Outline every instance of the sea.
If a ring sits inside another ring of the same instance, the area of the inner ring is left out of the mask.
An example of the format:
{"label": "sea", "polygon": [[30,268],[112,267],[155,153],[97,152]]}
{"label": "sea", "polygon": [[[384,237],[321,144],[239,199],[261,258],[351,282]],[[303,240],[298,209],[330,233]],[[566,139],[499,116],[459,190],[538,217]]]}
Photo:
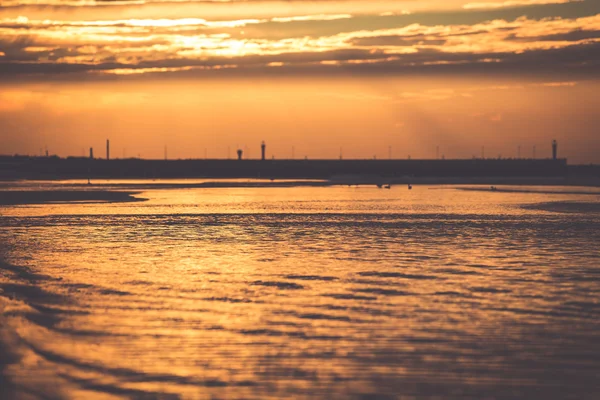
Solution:
{"label": "sea", "polygon": [[[375,185],[269,187],[268,183],[251,187],[199,187],[182,182],[106,181],[93,188],[133,192],[140,202],[82,202],[0,206],[0,399],[489,399],[600,399],[600,188],[532,186],[424,186],[379,188]],[[5,182],[1,190],[88,190],[83,181]]]}

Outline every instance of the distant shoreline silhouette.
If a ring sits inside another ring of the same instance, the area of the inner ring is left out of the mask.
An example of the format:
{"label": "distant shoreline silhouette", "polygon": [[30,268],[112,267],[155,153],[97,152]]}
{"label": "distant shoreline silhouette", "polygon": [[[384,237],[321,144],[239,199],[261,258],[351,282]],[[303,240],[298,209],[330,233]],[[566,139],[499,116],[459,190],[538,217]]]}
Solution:
{"label": "distant shoreline silhouette", "polygon": [[569,166],[566,159],[507,159],[371,160],[317,160],[303,159],[299,160],[221,159],[159,160],[135,159],[104,159],[81,157],[60,158],[56,157],[0,156],[0,179],[94,179],[145,178],[158,179],[181,178],[251,178],[274,179],[324,179],[341,182],[375,181],[378,177],[384,179],[380,184],[411,183],[408,179],[455,178],[551,178],[573,176],[585,176],[600,177],[600,166]]}

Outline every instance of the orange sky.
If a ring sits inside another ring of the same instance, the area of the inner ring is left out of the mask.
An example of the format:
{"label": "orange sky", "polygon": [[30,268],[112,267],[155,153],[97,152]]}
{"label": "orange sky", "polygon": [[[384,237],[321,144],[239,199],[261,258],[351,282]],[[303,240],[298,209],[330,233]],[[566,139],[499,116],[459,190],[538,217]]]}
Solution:
{"label": "orange sky", "polygon": [[240,2],[39,0],[8,0],[0,5],[0,123],[3,154],[38,154],[47,147],[52,155],[80,155],[93,145],[102,156],[105,138],[111,138],[114,156],[163,157],[165,144],[170,158],[227,157],[239,145],[251,157],[258,157],[260,140],[267,140],[268,154],[280,158],[295,157],[338,158],[341,146],[345,158],[389,158],[389,145],[395,158],[435,158],[437,145],[447,158],[479,156],[484,145],[487,157],[516,157],[520,145],[522,156],[530,156],[535,145],[538,157],[549,156],[551,139],[560,140],[559,154],[576,163],[600,162],[599,122],[600,0],[570,2],[557,0],[473,1],[252,1]]}

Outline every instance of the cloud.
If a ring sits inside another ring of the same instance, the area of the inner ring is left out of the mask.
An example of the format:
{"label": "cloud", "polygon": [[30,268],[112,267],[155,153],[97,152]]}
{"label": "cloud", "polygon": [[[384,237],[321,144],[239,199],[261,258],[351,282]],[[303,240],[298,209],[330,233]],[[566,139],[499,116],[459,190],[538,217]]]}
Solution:
{"label": "cloud", "polygon": [[[598,62],[598,49],[600,45],[600,14],[577,18],[553,18],[533,19],[522,17],[513,20],[496,19],[470,24],[438,24],[416,23],[390,28],[356,29],[351,14],[316,14],[256,19],[210,20],[192,17],[185,18],[82,20],[34,19],[24,16],[0,19],[0,74],[5,77],[38,74],[142,75],[147,74],[202,74],[234,69],[251,73],[330,74],[351,72],[364,74],[391,73],[402,74],[416,70],[458,73],[485,69],[496,71],[524,68],[528,71],[570,68],[574,71],[590,71]],[[332,21],[345,21],[336,31],[317,35],[301,35],[297,29],[286,30],[288,26],[298,23],[319,23],[325,25]],[[282,35],[274,37],[264,33],[264,29],[278,23]],[[250,26],[253,34],[244,33]]]}
{"label": "cloud", "polygon": [[341,19],[348,19],[353,17],[349,14],[342,14],[332,15],[321,14],[317,15],[307,15],[303,16],[283,17],[275,17],[270,20],[276,22],[283,22],[304,21],[329,21]]}
{"label": "cloud", "polygon": [[511,7],[527,6],[536,5],[559,4],[574,2],[579,2],[584,0],[508,0],[510,1],[490,2],[478,2],[468,3],[462,6],[463,8],[468,10],[475,9],[493,9]]}

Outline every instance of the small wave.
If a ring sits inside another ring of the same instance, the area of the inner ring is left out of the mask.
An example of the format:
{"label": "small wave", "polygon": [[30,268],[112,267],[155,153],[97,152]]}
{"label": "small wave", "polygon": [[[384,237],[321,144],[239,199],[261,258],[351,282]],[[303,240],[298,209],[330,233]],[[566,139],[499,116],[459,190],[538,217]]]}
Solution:
{"label": "small wave", "polygon": [[111,289],[102,289],[98,291],[100,294],[107,295],[111,295],[122,296],[131,295],[131,293],[123,291]]}
{"label": "small wave", "polygon": [[[296,314],[296,317],[299,318],[303,319],[320,320],[341,321],[346,322],[352,322],[352,319],[346,316],[338,316],[316,313],[307,313],[305,314]],[[353,321],[356,322],[358,321]]]}
{"label": "small wave", "polygon": [[298,322],[279,320],[270,320],[265,322],[267,323],[265,324],[272,326],[283,326],[300,328],[304,328],[310,325],[310,323],[308,322],[298,323]]}
{"label": "small wave", "polygon": [[[98,372],[107,375],[111,375],[126,381],[135,382],[168,382],[180,384],[209,387],[244,386],[249,386],[249,381],[239,381],[227,382],[219,380],[205,380],[166,373],[149,373],[121,367],[111,367],[73,358],[40,348],[26,341],[22,341],[26,346],[37,355],[51,362],[59,364],[68,365],[83,370]],[[120,390],[118,387],[110,386],[116,390]]]}
{"label": "small wave", "polygon": [[82,329],[78,329],[55,327],[47,328],[54,332],[67,335],[73,337],[90,337],[94,338],[111,337],[127,337],[133,339],[137,339],[138,335],[134,334],[130,334],[115,332],[104,331],[96,330]]}
{"label": "small wave", "polygon": [[555,310],[551,311],[541,310],[528,309],[509,307],[489,307],[482,310],[487,310],[503,312],[518,314],[523,315],[527,315],[544,317],[567,318],[578,318],[581,316],[577,313],[571,312],[568,310],[564,310],[568,312],[564,312]]}
{"label": "small wave", "polygon": [[2,283],[0,286],[4,296],[9,298],[21,300],[29,304],[33,302],[49,303],[54,304],[60,304],[66,301],[65,297],[61,295],[49,292],[37,286],[14,283]]}
{"label": "small wave", "polygon": [[483,293],[510,293],[513,291],[506,289],[501,289],[490,287],[474,287],[470,289],[472,292]]}
{"label": "small wave", "polygon": [[[491,266],[493,265],[481,264],[466,264],[465,267],[473,268],[488,269],[494,269],[497,267]],[[506,262],[509,263],[513,263],[511,262]]]}
{"label": "small wave", "polygon": [[91,313],[88,311],[81,310],[62,308],[58,308],[45,305],[37,304],[31,304],[31,307],[35,309],[40,312],[48,314],[61,315],[88,315]]}
{"label": "small wave", "polygon": [[595,302],[577,301],[568,301],[563,304],[566,306],[571,306],[571,307],[579,309],[583,311],[594,311],[592,312],[600,311],[600,303]]}
{"label": "small wave", "polygon": [[450,274],[455,275],[478,275],[481,273],[473,271],[468,271],[457,269],[449,268],[445,268],[443,269],[439,269],[437,270],[438,272]]}
{"label": "small wave", "polygon": [[268,329],[245,329],[238,331],[238,332],[245,335],[255,335],[274,336],[283,336],[284,332],[276,330]]}
{"label": "small wave", "polygon": [[334,293],[330,294],[323,294],[323,296],[328,297],[335,298],[333,299],[348,300],[377,300],[377,297],[369,296],[358,295],[346,293],[341,293],[339,294]]}
{"label": "small wave", "polygon": [[464,293],[453,291],[439,291],[437,292],[436,292],[432,295],[441,296],[460,297],[465,298],[469,298],[473,296],[465,293]]}
{"label": "small wave", "polygon": [[209,298],[204,298],[201,300],[208,301],[222,302],[233,303],[252,303],[255,301],[248,299],[244,298],[240,298],[220,297],[207,297]]}
{"label": "small wave", "polygon": [[365,288],[356,290],[357,292],[368,293],[377,294],[387,296],[405,296],[414,295],[414,293],[409,292],[390,289],[374,288]]}
{"label": "small wave", "polygon": [[93,285],[89,284],[77,283],[67,283],[63,285],[70,291],[78,291],[82,289],[88,289],[93,288]]}
{"label": "small wave", "polygon": [[359,272],[359,275],[364,276],[370,277],[393,278],[413,279],[424,280],[429,280],[442,279],[438,277],[431,275],[409,274],[394,272],[386,272],[368,271],[366,272]]}
{"label": "small wave", "polygon": [[358,306],[350,307],[343,307],[331,305],[323,305],[322,308],[330,310],[342,310],[365,314],[371,317],[393,317],[394,313],[393,312],[377,308],[363,307]]}
{"label": "small wave", "polygon": [[304,286],[291,282],[268,281],[262,281],[258,280],[260,281],[254,281],[251,285],[270,287],[275,287],[279,289],[288,289],[293,290],[304,289]]}
{"label": "small wave", "polygon": [[338,278],[330,276],[307,275],[286,275],[285,278],[288,279],[306,280],[325,281],[331,281],[338,280]]}
{"label": "small wave", "polygon": [[72,376],[65,373],[59,373],[58,376],[84,389],[96,392],[106,393],[119,396],[126,396],[134,398],[157,398],[171,400],[179,399],[179,396],[175,395],[152,391],[148,391],[139,389],[127,388],[123,388],[115,385],[100,383],[91,379],[86,379]]}
{"label": "small wave", "polygon": [[583,275],[575,274],[553,273],[552,272],[551,277],[554,279],[566,281],[587,282],[600,282],[600,276],[590,276],[587,274]]}
{"label": "small wave", "polygon": [[403,281],[393,280],[366,279],[354,279],[350,282],[357,284],[370,286],[389,287],[408,287],[409,283]]}
{"label": "small wave", "polygon": [[126,282],[125,282],[126,284],[138,286],[151,285],[152,283],[148,281],[140,280],[134,280]]}
{"label": "small wave", "polygon": [[341,336],[329,335],[313,335],[307,334],[303,332],[286,332],[277,330],[267,329],[250,329],[246,330],[241,330],[237,332],[245,335],[260,336],[274,336],[278,337],[283,336],[287,336],[302,339],[329,340],[338,340],[343,338]]}

